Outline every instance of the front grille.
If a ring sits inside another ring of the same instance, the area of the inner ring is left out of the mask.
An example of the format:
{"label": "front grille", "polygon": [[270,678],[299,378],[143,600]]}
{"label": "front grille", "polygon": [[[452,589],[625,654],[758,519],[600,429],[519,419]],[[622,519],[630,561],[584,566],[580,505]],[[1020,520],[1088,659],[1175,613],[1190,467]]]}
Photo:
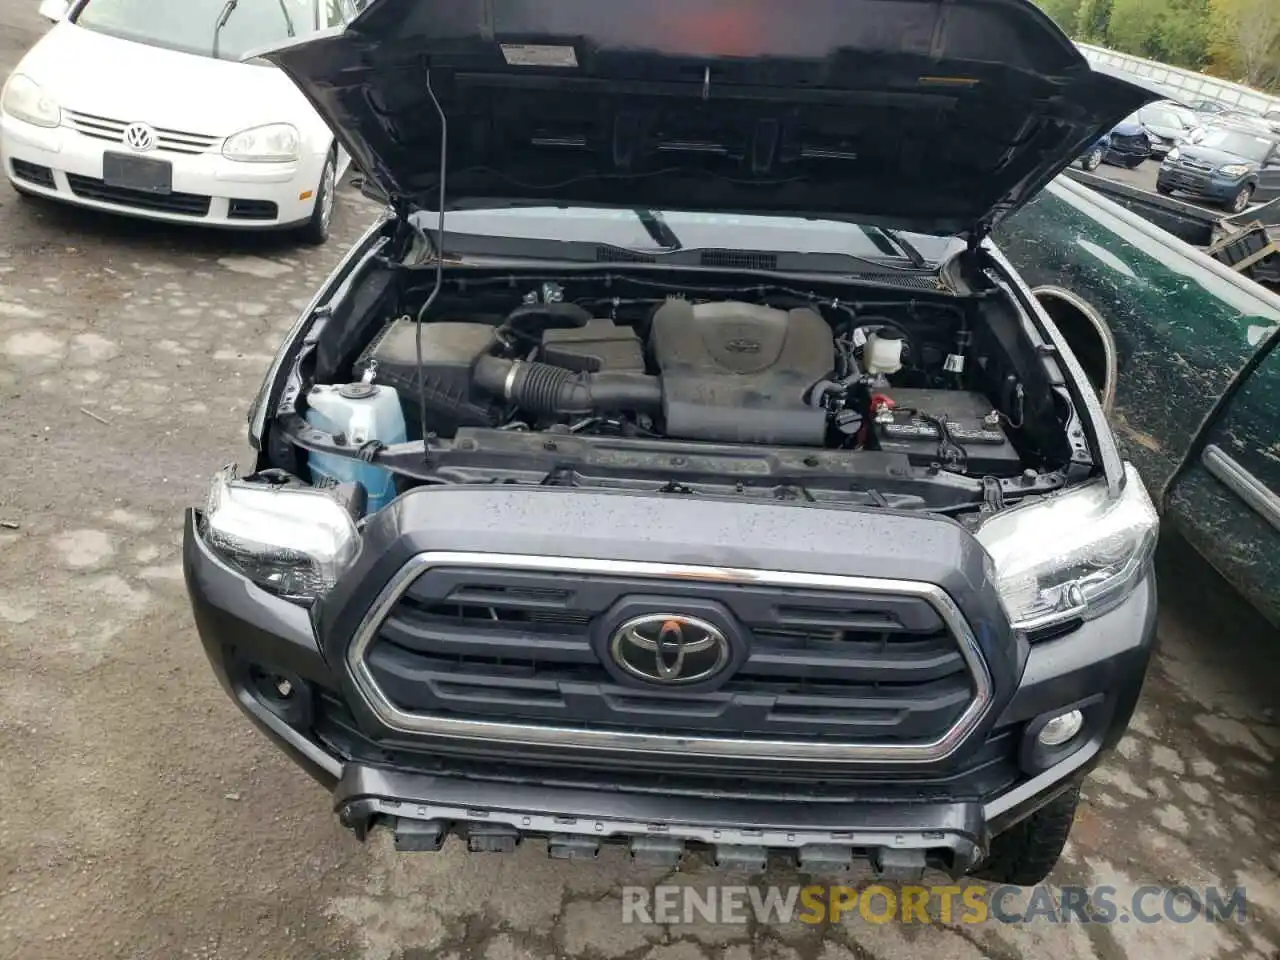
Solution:
{"label": "front grille", "polygon": [[1191,190],[1202,190],[1206,188],[1209,182],[1207,178],[1184,173],[1173,172],[1166,175],[1164,179],[1167,185],[1177,188]]}
{"label": "front grille", "polygon": [[[124,121],[76,111],[63,110],[63,117],[68,125],[82,135],[119,144],[124,142],[124,130],[133,121]],[[156,149],[173,153],[192,155],[203,153],[221,141],[221,137],[162,128],[152,127],[156,135]]]}
{"label": "front grille", "polygon": [[1213,168],[1212,164],[1202,162],[1186,158],[1181,158],[1178,162],[1178,166],[1183,169],[1206,172],[1211,172]]}
{"label": "front grille", "polygon": [[68,183],[74,194],[84,198],[147,210],[184,214],[199,217],[207,216],[212,198],[207,196],[175,192],[160,194],[108,185],[103,180],[68,173]]}
{"label": "front grille", "polygon": [[277,219],[278,215],[278,206],[274,201],[234,198],[229,201],[228,219],[259,220],[265,221]]}
{"label": "front grille", "polygon": [[[922,594],[781,587],[748,582],[722,583],[531,570],[437,567],[426,570],[401,594],[361,651],[363,668],[394,711],[401,714],[594,731],[815,743],[917,746],[945,740],[971,712],[979,691],[960,642],[934,604]],[[697,615],[709,605],[721,611],[750,652],[721,685],[710,692],[687,693],[675,688],[620,683],[604,665],[605,639],[622,618],[618,611],[624,600],[672,613]]]}
{"label": "front grille", "polygon": [[18,159],[11,159],[11,168],[15,178],[41,186],[53,189],[56,185],[51,168]]}

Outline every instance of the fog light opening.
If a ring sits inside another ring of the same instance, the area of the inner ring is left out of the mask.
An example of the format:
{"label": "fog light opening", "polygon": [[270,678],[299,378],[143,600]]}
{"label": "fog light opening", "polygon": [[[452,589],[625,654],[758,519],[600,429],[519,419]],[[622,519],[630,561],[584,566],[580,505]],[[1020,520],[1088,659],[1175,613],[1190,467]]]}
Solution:
{"label": "fog light opening", "polygon": [[297,686],[291,678],[281,673],[273,672],[254,665],[250,670],[250,679],[256,691],[263,699],[282,704],[288,703],[297,693]]}
{"label": "fog light opening", "polygon": [[309,686],[306,681],[290,672],[267,666],[249,665],[247,672],[248,687],[254,697],[270,711],[292,726],[301,728],[307,726],[311,719],[311,698]]}
{"label": "fog light opening", "polygon": [[1048,748],[1058,748],[1068,743],[1077,736],[1083,727],[1084,721],[1083,715],[1079,709],[1073,709],[1056,716],[1046,722],[1037,735],[1037,741],[1039,745]]}

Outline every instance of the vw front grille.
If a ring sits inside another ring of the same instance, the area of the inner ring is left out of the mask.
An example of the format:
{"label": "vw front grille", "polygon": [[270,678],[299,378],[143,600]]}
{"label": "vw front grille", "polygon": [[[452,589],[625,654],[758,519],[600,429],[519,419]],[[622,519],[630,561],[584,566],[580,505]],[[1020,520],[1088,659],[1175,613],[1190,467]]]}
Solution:
{"label": "vw front grille", "polygon": [[[124,121],[63,109],[64,121],[73,129],[82,135],[119,144],[124,143],[124,130],[133,121]],[[156,138],[156,149],[173,153],[193,155],[203,153],[221,141],[221,137],[154,127]]]}

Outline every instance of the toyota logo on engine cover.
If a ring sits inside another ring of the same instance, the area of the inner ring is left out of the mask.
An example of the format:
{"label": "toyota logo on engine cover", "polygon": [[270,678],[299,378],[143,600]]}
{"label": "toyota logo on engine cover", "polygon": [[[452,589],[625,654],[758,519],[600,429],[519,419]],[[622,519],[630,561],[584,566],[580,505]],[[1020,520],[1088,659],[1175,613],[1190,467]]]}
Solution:
{"label": "toyota logo on engine cover", "polygon": [[145,152],[154,149],[156,145],[156,135],[154,129],[144,123],[130,123],[123,131],[123,143],[136,152]]}
{"label": "toyota logo on engine cover", "polygon": [[609,653],[616,664],[629,675],[651,683],[668,685],[697,683],[712,678],[730,663],[732,651],[729,640],[718,627],[702,619],[676,614],[649,614],[626,621],[611,635]]}

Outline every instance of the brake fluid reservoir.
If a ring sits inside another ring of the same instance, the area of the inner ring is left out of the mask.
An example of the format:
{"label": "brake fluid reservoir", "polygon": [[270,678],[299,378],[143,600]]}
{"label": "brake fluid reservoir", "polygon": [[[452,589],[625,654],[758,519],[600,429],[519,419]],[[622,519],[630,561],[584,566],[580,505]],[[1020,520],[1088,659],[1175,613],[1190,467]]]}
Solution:
{"label": "brake fluid reservoir", "polygon": [[891,329],[882,329],[870,334],[865,344],[863,354],[864,365],[868,373],[890,374],[898,372],[902,366],[903,340],[901,334]]}
{"label": "brake fluid reservoir", "polygon": [[372,440],[388,446],[406,441],[406,426],[398,393],[393,387],[368,383],[350,383],[341,385],[317,385],[309,392],[306,419],[313,427],[335,435],[352,451],[352,457],[315,453],[309,453],[308,464],[314,478],[329,478],[341,483],[359,481],[368,493],[368,511],[371,515],[396,497],[394,476],[389,470],[361,460],[353,455]]}

